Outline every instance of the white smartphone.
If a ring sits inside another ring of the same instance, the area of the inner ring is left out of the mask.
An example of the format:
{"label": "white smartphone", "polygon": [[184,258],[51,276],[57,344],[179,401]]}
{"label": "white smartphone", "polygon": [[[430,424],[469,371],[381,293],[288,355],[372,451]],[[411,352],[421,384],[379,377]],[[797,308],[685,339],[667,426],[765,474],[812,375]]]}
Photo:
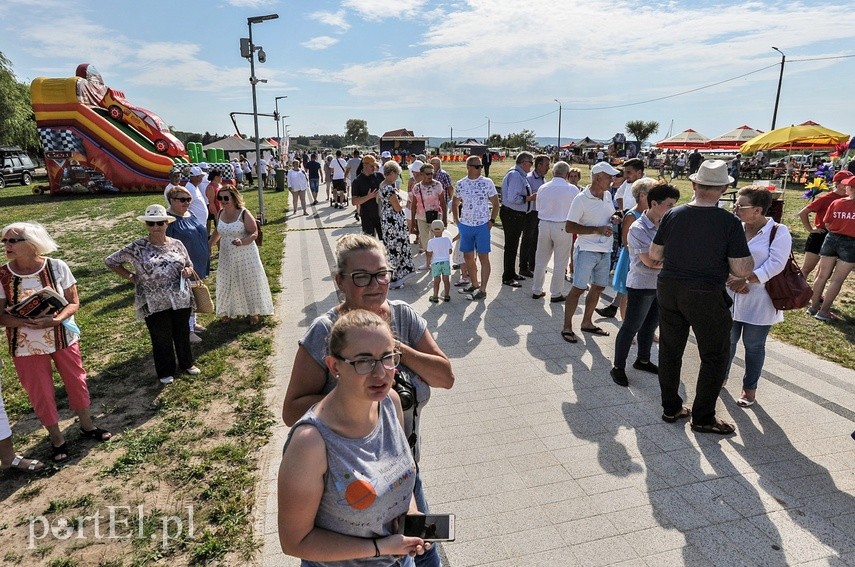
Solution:
{"label": "white smartphone", "polygon": [[406,515],[404,525],[404,535],[414,537],[418,537],[426,541],[455,541],[455,516],[452,514],[432,514],[422,515],[418,514],[416,515]]}

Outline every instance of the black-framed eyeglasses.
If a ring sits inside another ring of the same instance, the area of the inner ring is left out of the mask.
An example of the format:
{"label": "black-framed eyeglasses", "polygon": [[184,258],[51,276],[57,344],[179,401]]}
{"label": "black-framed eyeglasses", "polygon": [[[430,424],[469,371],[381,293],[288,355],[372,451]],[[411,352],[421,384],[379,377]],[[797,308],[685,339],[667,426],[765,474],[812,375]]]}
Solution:
{"label": "black-framed eyeglasses", "polygon": [[192,202],[192,198],[182,197],[173,197],[172,199],[173,201],[177,201],[183,203],[188,203]]}
{"label": "black-framed eyeglasses", "polygon": [[0,243],[5,244],[9,243],[10,244],[14,244],[26,241],[26,239],[22,238],[2,238],[4,239],[0,239]]}
{"label": "black-framed eyeglasses", "polygon": [[381,363],[383,367],[388,370],[394,370],[400,362],[401,357],[401,353],[396,351],[386,355],[378,359],[367,358],[363,358],[356,360],[351,360],[334,355],[334,357],[348,364],[352,365],[355,371],[359,375],[367,375],[371,373],[375,370],[378,363]]}
{"label": "black-framed eyeglasses", "polygon": [[354,284],[358,287],[366,287],[370,285],[372,279],[375,279],[379,285],[386,285],[390,283],[391,277],[393,270],[389,269],[384,270],[373,273],[363,272],[354,272],[350,274],[350,276]]}
{"label": "black-framed eyeglasses", "polygon": [[479,164],[475,165],[471,164],[467,164],[467,167],[472,167],[480,170],[481,169],[483,168],[483,165]]}
{"label": "black-framed eyeglasses", "polygon": [[217,198],[218,201],[223,202],[227,202],[231,200],[231,196],[229,195],[218,195]]}
{"label": "black-framed eyeglasses", "polygon": [[752,205],[739,205],[735,203],[734,204],[732,208],[733,208],[734,212],[737,212],[742,209],[750,208],[754,208],[756,206]]}
{"label": "black-framed eyeglasses", "polygon": [[162,226],[168,223],[166,222],[168,221],[146,221],[147,227]]}

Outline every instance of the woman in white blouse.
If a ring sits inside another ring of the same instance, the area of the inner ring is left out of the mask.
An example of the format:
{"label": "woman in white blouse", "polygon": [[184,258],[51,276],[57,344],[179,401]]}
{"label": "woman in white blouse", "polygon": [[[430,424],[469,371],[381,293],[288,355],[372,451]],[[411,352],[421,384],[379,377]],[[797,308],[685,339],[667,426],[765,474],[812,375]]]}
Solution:
{"label": "woman in white blouse", "polygon": [[[764,364],[766,340],[772,325],[784,320],[783,312],[775,308],[765,288],[765,282],[782,272],[791,251],[792,239],[788,228],[765,216],[772,201],[772,194],[764,187],[747,186],[739,190],[734,208],[734,212],[742,222],[755,266],[753,273],[747,278],[731,277],[727,284],[729,293],[733,301],[730,364],[735,354],[736,346],[741,336],[745,351],[745,371],[741,395],[736,403],[742,407],[748,407],[754,404],[758,381]],[[773,228],[776,232],[770,242]]]}

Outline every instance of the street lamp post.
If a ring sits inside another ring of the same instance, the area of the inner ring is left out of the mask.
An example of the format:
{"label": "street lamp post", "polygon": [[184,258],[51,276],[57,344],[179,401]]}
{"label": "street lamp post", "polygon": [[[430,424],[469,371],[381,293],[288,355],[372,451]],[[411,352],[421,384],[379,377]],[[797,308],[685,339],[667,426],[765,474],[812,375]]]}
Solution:
{"label": "street lamp post", "polygon": [[557,100],[559,99],[554,99],[555,102],[559,104],[559,108],[558,129],[558,150],[560,153],[561,146],[560,142],[561,138],[561,133],[562,111],[562,105],[560,101]]}
{"label": "street lamp post", "polygon": [[251,72],[250,81],[252,89],[252,95],[254,126],[256,159],[256,169],[258,185],[259,209],[259,222],[264,225],[264,204],[263,185],[261,182],[261,159],[259,133],[256,88],[257,82],[266,82],[266,80],[256,78],[255,73],[254,64],[257,51],[259,63],[264,63],[266,60],[266,55],[261,46],[254,46],[252,38],[252,24],[279,18],[278,14],[267,14],[269,15],[251,17],[247,18],[249,34],[248,40],[241,40],[241,55],[249,59],[251,66]]}
{"label": "street lamp post", "polygon": [[485,117],[487,120],[488,135],[486,141],[485,139],[485,144],[489,144],[489,139],[491,135],[491,132],[490,123],[491,125],[490,118],[486,116]]}
{"label": "street lamp post", "polygon": [[779,80],[778,84],[774,109],[771,129],[774,130],[776,127],[776,122],[779,103],[784,69],[785,61],[785,56],[783,52],[775,46],[771,48],[781,54],[781,58]]}
{"label": "street lamp post", "polygon": [[[279,144],[279,157],[281,161],[281,145],[280,122],[280,117],[278,109],[278,100],[288,98],[287,95],[283,96],[275,97],[275,108],[274,117],[276,121],[277,135],[277,140]],[[282,118],[283,123],[285,118]]]}

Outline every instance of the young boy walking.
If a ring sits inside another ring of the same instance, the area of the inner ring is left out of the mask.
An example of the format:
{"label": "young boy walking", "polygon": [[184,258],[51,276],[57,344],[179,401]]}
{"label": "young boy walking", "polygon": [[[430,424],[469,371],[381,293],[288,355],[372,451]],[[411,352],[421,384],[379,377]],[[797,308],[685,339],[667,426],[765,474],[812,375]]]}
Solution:
{"label": "young boy walking", "polygon": [[428,300],[433,303],[439,303],[438,291],[439,293],[440,277],[444,286],[444,293],[443,300],[446,302],[450,301],[450,275],[451,271],[450,260],[450,255],[453,247],[451,239],[444,232],[445,226],[442,220],[438,219],[431,222],[432,237],[428,242],[427,247],[427,251],[431,256],[431,274],[433,278],[433,294]]}

